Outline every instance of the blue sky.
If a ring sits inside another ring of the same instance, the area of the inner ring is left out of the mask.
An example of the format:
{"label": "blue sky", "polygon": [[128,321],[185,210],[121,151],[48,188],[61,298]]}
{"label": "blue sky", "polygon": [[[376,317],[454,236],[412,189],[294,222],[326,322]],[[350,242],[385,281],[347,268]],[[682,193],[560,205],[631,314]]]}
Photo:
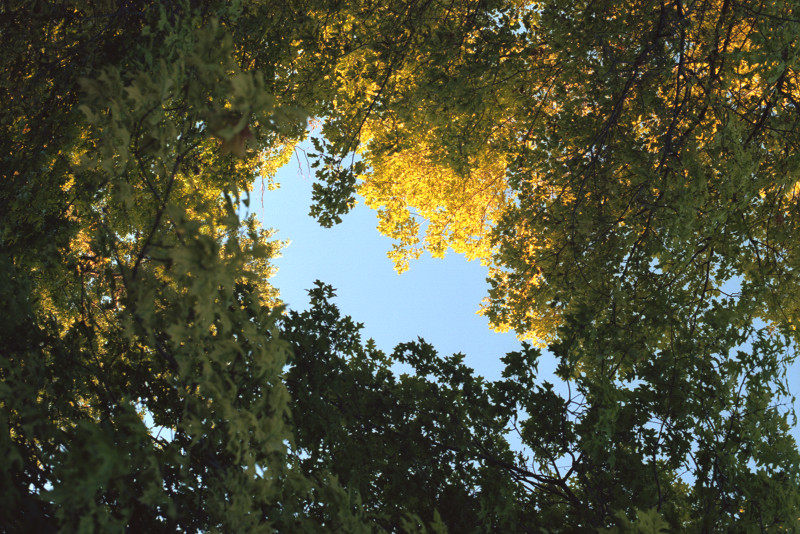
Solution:
{"label": "blue sky", "polygon": [[[476,314],[487,289],[487,268],[455,254],[449,254],[443,259],[434,259],[427,255],[412,263],[409,271],[398,276],[386,254],[393,242],[378,233],[376,213],[360,203],[333,228],[322,228],[309,214],[312,179],[308,169],[294,160],[278,172],[275,181],[280,183],[280,189],[260,193],[258,181],[249,205],[264,226],[276,228],[278,239],[292,241],[274,262],[279,270],[272,282],[280,290],[282,299],[292,309],[302,310],[308,307],[307,291],[317,278],[337,289],[336,303],[343,313],[364,324],[363,339],[373,338],[380,349],[389,352],[399,343],[422,337],[442,354],[464,353],[467,364],[487,379],[498,379],[502,370],[499,359],[507,352],[519,349],[520,343],[512,333],[496,333],[490,330],[486,319]],[[548,367],[542,362],[540,372]]]}

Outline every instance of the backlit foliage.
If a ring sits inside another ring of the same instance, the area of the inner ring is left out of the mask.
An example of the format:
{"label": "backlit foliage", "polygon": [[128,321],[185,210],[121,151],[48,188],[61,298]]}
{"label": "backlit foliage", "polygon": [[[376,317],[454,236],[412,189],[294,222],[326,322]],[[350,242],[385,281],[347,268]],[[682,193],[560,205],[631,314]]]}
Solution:
{"label": "backlit foliage", "polygon": [[504,161],[490,154],[481,154],[467,164],[468,170],[460,174],[445,164],[439,164],[423,139],[410,148],[387,155],[377,155],[371,162],[372,173],[359,188],[359,193],[365,197],[367,205],[378,210],[380,223],[377,229],[399,243],[389,255],[399,272],[408,269],[408,259],[419,257],[423,250],[419,236],[424,226],[424,248],[435,257],[443,257],[448,248],[465,255],[469,260],[478,259],[487,264],[492,254],[488,233],[495,222],[494,215],[508,203]]}
{"label": "backlit foliage", "polygon": [[[0,327],[0,532],[664,532],[793,532],[800,516],[800,464],[787,373],[796,358],[800,296],[798,232],[800,7],[791,1],[700,0],[516,1],[190,1],[161,2],[8,0],[0,4],[0,95],[0,308],[7,311]],[[256,178],[270,179],[308,135],[309,124],[318,124],[311,164],[317,171],[311,213],[326,227],[342,220],[359,192],[378,213],[379,230],[397,241],[390,255],[401,272],[425,250],[440,257],[449,249],[488,265],[490,288],[482,309],[497,329],[513,329],[551,352],[526,345],[502,358],[502,378],[491,382],[472,373],[460,355],[442,356],[422,340],[400,344],[389,356],[359,337],[359,326],[332,305],[333,289],[319,282],[311,292],[311,310],[282,313],[277,292],[268,282],[280,246],[248,211]],[[539,359],[554,356],[562,389],[537,377]],[[525,454],[512,451],[509,434],[524,446]],[[396,376],[398,362],[413,371]]]}
{"label": "backlit foliage", "polygon": [[498,328],[513,328],[526,337],[552,341],[561,316],[573,307],[624,290],[628,306],[663,287],[678,287],[702,301],[738,275],[773,294],[760,316],[792,327],[796,284],[786,282],[778,291],[767,271],[796,263],[791,239],[794,204],[790,191],[797,185],[794,120],[797,98],[795,21],[792,2],[752,5],[721,0],[691,3],[637,2],[494,4],[472,11],[437,11],[438,5],[427,6],[409,39],[420,45],[392,48],[383,55],[359,49],[356,61],[340,63],[345,94],[337,98],[332,125],[349,118],[357,133],[341,138],[331,135],[332,153],[354,151],[360,139],[367,170],[359,190],[379,212],[380,230],[397,241],[391,255],[400,271],[425,248],[438,256],[449,247],[472,258],[494,257],[493,289],[484,311]]}

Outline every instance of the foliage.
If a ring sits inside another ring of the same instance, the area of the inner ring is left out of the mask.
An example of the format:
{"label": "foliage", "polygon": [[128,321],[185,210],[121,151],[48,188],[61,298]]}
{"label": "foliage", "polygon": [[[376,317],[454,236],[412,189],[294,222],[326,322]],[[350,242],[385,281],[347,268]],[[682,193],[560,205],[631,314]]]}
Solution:
{"label": "foliage", "polygon": [[[610,0],[602,2],[438,1],[164,2],[49,2],[15,0],[0,5],[2,107],[0,111],[0,307],[13,311],[0,325],[0,472],[0,531],[373,532],[770,531],[796,531],[800,507],[800,465],[785,377],[798,343],[797,153],[797,7],[791,2]],[[339,315],[329,286],[313,288],[311,310],[282,315],[276,290],[267,281],[279,247],[252,217],[241,217],[256,175],[273,173],[307,134],[307,116],[319,122],[313,214],[327,227],[341,220],[360,192],[380,216],[380,230],[398,241],[391,254],[400,270],[425,249],[440,257],[448,248],[491,265],[490,291],[484,310],[496,328],[511,328],[551,350],[568,394],[537,377],[538,347],[505,355],[503,379],[488,383],[465,366],[460,355],[441,357],[422,340],[399,345],[389,356],[359,338],[359,325]],[[394,364],[408,365],[414,372],[396,377]]]}
{"label": "foliage", "polygon": [[[248,143],[276,144],[276,138],[304,131],[304,119],[288,98],[278,103],[271,72],[256,64],[278,68],[292,50],[258,45],[283,27],[264,27],[264,6],[189,1],[168,3],[88,2],[4,2],[0,22],[5,47],[1,65],[4,97],[1,143],[0,303],[10,312],[0,328],[0,453],[6,459],[0,474],[0,527],[1,531],[159,532],[371,530],[343,488],[322,473],[317,481],[299,475],[289,462],[288,392],[281,376],[290,350],[275,334],[276,293],[266,282],[277,246],[252,218],[241,221],[237,211],[264,159],[248,158]],[[305,510],[313,504],[320,511],[312,518]]]}
{"label": "foliage", "polygon": [[[503,379],[489,383],[463,364],[463,355],[441,357],[423,340],[401,344],[388,356],[360,338],[360,325],[341,315],[331,301],[333,289],[320,283],[310,291],[312,308],[302,313],[291,311],[281,322],[282,337],[292,344],[294,354],[286,378],[292,397],[298,464],[305,474],[329,470],[347,487],[359,493],[367,510],[384,513],[387,527],[398,524],[392,515],[405,509],[430,522],[438,515],[451,532],[575,532],[610,527],[612,532],[789,531],[796,529],[800,456],[791,437],[786,413],[772,403],[777,392],[769,383],[780,367],[783,348],[753,331],[716,338],[721,353],[752,335],[754,357],[736,349],[717,361],[688,361],[679,369],[671,353],[659,354],[650,364],[649,380],[610,380],[598,371],[568,379],[558,388],[536,376],[541,351],[528,345],[503,357]],[[394,374],[398,364],[407,366],[410,373]]]}
{"label": "foliage", "polygon": [[[656,507],[674,527],[704,530],[797,528],[797,445],[788,433],[793,416],[784,373],[796,359],[798,308],[797,196],[798,192],[798,15],[795,1],[745,2],[706,0],[691,2],[611,1],[598,2],[485,2],[464,13],[437,11],[439,4],[428,4],[400,61],[374,60],[386,70],[363,81],[360,87],[372,96],[334,112],[361,118],[349,135],[329,136],[331,155],[358,149],[365,170],[358,185],[338,184],[347,195],[355,186],[379,213],[380,230],[397,241],[390,254],[401,271],[424,249],[441,256],[447,247],[491,263],[490,291],[482,309],[497,329],[512,329],[555,353],[563,379],[574,381],[583,401],[563,415],[582,439],[580,448],[562,444],[551,453],[552,425],[530,427],[531,442],[543,444],[537,455],[572,453],[585,490],[575,494],[581,503],[596,499],[595,527],[609,522],[615,509]],[[541,397],[531,404],[537,414],[548,397]],[[595,469],[578,470],[589,457]]]}
{"label": "foliage", "polygon": [[[452,532],[469,532],[474,530],[519,531],[530,511],[513,505],[518,500],[528,500],[523,489],[506,476],[505,468],[514,464],[514,455],[502,436],[514,406],[498,400],[494,390],[462,363],[463,355],[442,358],[423,340],[400,344],[390,356],[376,349],[371,339],[363,345],[359,332],[362,326],[341,315],[330,300],[334,295],[332,288],[318,282],[310,292],[312,309],[301,313],[293,311],[281,320],[281,335],[294,347],[286,382],[292,397],[296,445],[300,468],[305,472],[330,471],[347,487],[361,495],[366,511],[382,515],[385,530],[395,532],[404,512],[411,511],[430,523],[439,520]],[[414,373],[396,376],[391,368],[398,363],[410,366]]]}
{"label": "foliage", "polygon": [[[743,298],[764,301],[756,316],[794,332],[796,299],[792,267],[797,263],[792,239],[797,187],[796,143],[797,49],[793,3],[778,1],[759,5],[711,0],[686,5],[645,0],[563,4],[559,2],[486,2],[465,13],[438,11],[440,4],[426,5],[399,60],[389,61],[366,45],[359,53],[363,65],[383,67],[379,75],[348,71],[352,101],[360,90],[376,94],[351,104],[343,96],[323,132],[329,134],[349,115],[361,116],[354,131],[329,135],[332,155],[359,149],[368,168],[359,189],[381,216],[380,230],[397,240],[394,256],[401,271],[420,251],[420,232],[425,231],[424,248],[439,256],[448,248],[493,262],[492,290],[485,311],[497,328],[512,328],[541,342],[551,342],[564,316],[585,305],[612,299],[625,326],[639,320],[655,294],[672,291],[670,314],[677,314],[685,299],[696,299],[701,310],[732,281],[742,281]],[[349,57],[338,69],[353,68]],[[340,183],[345,195],[355,186]]]}

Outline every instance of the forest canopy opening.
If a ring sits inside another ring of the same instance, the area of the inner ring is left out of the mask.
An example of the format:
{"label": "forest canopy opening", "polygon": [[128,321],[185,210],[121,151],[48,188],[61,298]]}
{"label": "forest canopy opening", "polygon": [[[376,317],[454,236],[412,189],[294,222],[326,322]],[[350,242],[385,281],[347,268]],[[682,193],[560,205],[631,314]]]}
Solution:
{"label": "forest canopy opening", "polygon": [[[0,306],[9,312],[0,326],[0,483],[0,529],[4,532],[326,532],[796,531],[800,526],[800,464],[786,374],[796,360],[800,311],[800,155],[798,43],[800,8],[794,1],[727,0],[481,1],[73,2],[9,0],[0,5],[2,107],[0,114]],[[504,356],[501,380],[484,381],[455,356],[442,356],[422,340],[400,344],[390,355],[361,340],[357,322],[338,313],[330,285],[316,284],[307,311],[285,310],[269,280],[279,243],[237,209],[260,175],[271,175],[308,135],[308,118],[322,123],[315,149],[314,217],[327,227],[346,217],[357,191],[380,216],[379,230],[396,241],[390,255],[401,272],[424,250],[441,257],[448,249],[485,263],[491,276],[483,311],[496,329],[513,329],[533,344]],[[567,399],[536,375],[545,346],[576,393]],[[516,430],[530,457],[513,452],[503,435]],[[141,411],[172,434],[168,441],[151,433]],[[395,377],[392,363],[411,365],[415,372]],[[732,279],[739,283],[735,299],[724,286]]]}

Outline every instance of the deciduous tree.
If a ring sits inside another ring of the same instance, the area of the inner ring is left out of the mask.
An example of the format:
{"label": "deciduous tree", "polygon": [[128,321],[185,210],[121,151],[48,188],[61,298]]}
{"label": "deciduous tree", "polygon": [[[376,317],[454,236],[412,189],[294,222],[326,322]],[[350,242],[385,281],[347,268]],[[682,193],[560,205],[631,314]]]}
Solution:
{"label": "deciduous tree", "polygon": [[[10,312],[0,326],[1,528],[10,531],[443,531],[661,531],[792,531],[798,528],[800,464],[784,376],[797,346],[797,135],[797,7],[791,2],[683,1],[523,2],[501,0],[441,2],[182,2],[5,2],[0,9],[2,108],[0,112],[0,306]],[[358,337],[358,325],[338,314],[326,285],[312,290],[312,309],[281,316],[277,294],[267,281],[278,244],[241,210],[256,174],[274,171],[306,135],[308,117],[319,122],[313,214],[326,226],[341,220],[359,189],[380,215],[380,230],[398,240],[393,256],[400,270],[424,248],[439,256],[449,248],[491,265],[491,287],[484,310],[497,328],[510,328],[551,349],[569,396],[535,375],[540,349],[529,346],[504,357],[504,379],[488,383],[463,366],[460,356],[442,357],[421,340],[401,345],[389,357]],[[527,455],[512,452],[507,434],[516,431]],[[393,376],[395,362],[411,365],[414,375]]]}

